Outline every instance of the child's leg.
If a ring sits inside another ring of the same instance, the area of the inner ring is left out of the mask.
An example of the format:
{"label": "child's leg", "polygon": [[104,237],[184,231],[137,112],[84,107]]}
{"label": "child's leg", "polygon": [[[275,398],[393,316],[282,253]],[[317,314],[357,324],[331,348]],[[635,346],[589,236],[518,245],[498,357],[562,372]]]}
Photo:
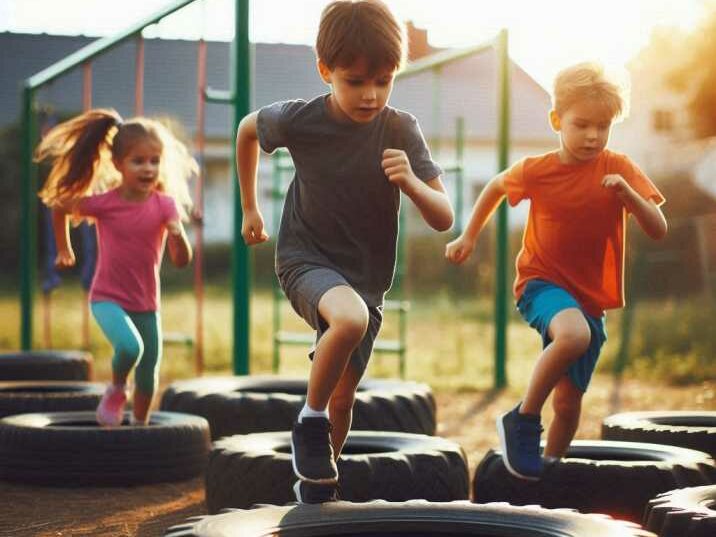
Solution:
{"label": "child's leg", "polygon": [[546,446],[544,452],[545,456],[561,458],[565,455],[578,427],[581,410],[581,404],[583,393],[568,376],[564,375],[559,381],[554,389],[552,402],[554,413],[554,418],[549,428]]}
{"label": "child's leg", "polygon": [[363,338],[367,330],[369,318],[367,306],[361,297],[349,286],[338,286],[330,289],[321,297],[318,306],[318,311],[329,327],[324,331],[317,345],[313,359],[307,391],[307,405],[314,410],[324,410],[345,371],[351,355]]}
{"label": "child's leg", "polygon": [[144,343],[144,352],[135,370],[135,387],[133,401],[133,412],[136,423],[147,423],[151,403],[158,384],[158,375],[162,352],[161,320],[158,312],[143,312],[130,314]]}
{"label": "child's leg", "polygon": [[137,328],[128,314],[117,304],[110,302],[92,302],[91,307],[92,313],[103,332],[112,345],[114,352],[112,360],[112,367],[113,383],[118,386],[125,385],[127,377],[132,368],[141,357],[144,351],[144,344]]}
{"label": "child's leg", "polygon": [[112,384],[108,387],[97,408],[96,415],[99,424],[105,426],[116,426],[122,424],[126,395],[125,387],[127,376],[137,360],[141,358],[144,351],[144,345],[138,330],[129,316],[119,305],[111,302],[93,302],[91,306],[92,312],[95,318],[114,349],[114,355],[112,361]]}
{"label": "child's leg", "polygon": [[543,350],[532,372],[525,397],[520,408],[520,413],[525,414],[539,415],[546,400],[552,390],[563,377],[571,364],[580,358],[588,348],[591,340],[591,334],[589,326],[581,310],[577,308],[569,308],[561,311],[554,316],[549,324],[549,336],[552,341]]}
{"label": "child's leg", "polygon": [[334,459],[338,460],[342,449],[351,426],[353,405],[355,400],[355,394],[362,375],[362,371],[350,364],[346,368],[335,389],[329,403],[329,413],[332,426],[331,438],[334,454]]}

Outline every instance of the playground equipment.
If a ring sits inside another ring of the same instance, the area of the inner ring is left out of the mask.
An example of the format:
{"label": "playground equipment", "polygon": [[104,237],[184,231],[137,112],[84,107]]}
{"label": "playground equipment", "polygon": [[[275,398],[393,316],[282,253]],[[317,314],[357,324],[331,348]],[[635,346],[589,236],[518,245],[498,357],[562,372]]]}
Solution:
{"label": "playground equipment", "polygon": [[[36,97],[37,91],[59,77],[79,67],[83,69],[83,93],[87,100],[91,90],[91,60],[124,42],[132,39],[136,41],[135,84],[135,113],[143,113],[144,46],[142,30],[197,0],[176,0],[169,5],[117,35],[99,39],[26,80],[22,89],[23,147],[22,153],[23,169],[22,194],[20,296],[21,308],[20,347],[25,350],[32,349],[33,307],[37,252],[34,238],[37,231],[37,169],[31,158],[37,140]],[[197,114],[198,118],[196,143],[199,151],[203,148],[204,105],[208,102],[232,105],[234,133],[241,119],[250,111],[251,66],[248,33],[249,0],[236,0],[235,19],[235,37],[232,47],[232,88],[226,92],[206,87],[205,57],[207,44],[200,39],[198,50],[199,57]],[[251,280],[249,254],[246,245],[239,239],[242,213],[236,178],[235,159],[232,154],[234,194],[234,242],[232,251],[233,349],[233,369],[236,374],[249,373],[250,284]],[[509,145],[509,61],[507,49],[507,32],[503,29],[498,37],[479,46],[458,50],[448,50],[416,62],[399,74],[400,78],[431,70],[439,71],[441,66],[492,48],[497,50],[498,61],[499,145],[498,172],[507,168]],[[498,387],[506,385],[505,364],[508,291],[507,248],[507,206],[504,202],[498,210],[495,303],[495,352],[494,385]],[[203,289],[201,285],[202,247],[199,241],[195,246],[195,285],[197,300],[196,334],[194,338],[197,370],[201,372],[203,361],[202,331],[203,327],[202,309]],[[201,180],[197,186],[197,205],[202,216]],[[187,344],[189,338],[174,338]],[[197,229],[197,240],[201,241],[201,230]]]}

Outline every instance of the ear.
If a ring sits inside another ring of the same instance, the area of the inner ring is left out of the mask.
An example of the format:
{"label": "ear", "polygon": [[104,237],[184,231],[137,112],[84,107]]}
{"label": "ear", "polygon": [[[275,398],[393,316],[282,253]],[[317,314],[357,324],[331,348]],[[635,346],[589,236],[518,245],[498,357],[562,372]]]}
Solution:
{"label": "ear", "polygon": [[317,67],[319,74],[321,78],[325,83],[330,85],[332,81],[331,82],[331,77],[332,71],[328,67],[322,60],[318,59],[317,62]]}
{"label": "ear", "polygon": [[552,128],[555,132],[559,132],[561,128],[561,119],[555,109],[549,111],[549,118],[550,124]]}

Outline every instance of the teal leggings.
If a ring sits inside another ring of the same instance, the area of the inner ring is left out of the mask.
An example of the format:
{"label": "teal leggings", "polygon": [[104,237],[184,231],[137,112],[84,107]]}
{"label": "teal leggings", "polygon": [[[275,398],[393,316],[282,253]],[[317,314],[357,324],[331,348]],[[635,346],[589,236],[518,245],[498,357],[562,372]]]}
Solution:
{"label": "teal leggings", "polygon": [[135,381],[136,389],[147,395],[152,395],[158,384],[158,374],[162,351],[162,340],[160,316],[159,312],[132,312],[126,311],[116,303],[105,301],[91,303],[91,311],[96,320],[113,347],[114,353],[112,360],[112,367],[114,375],[125,379],[136,364],[135,375]]}

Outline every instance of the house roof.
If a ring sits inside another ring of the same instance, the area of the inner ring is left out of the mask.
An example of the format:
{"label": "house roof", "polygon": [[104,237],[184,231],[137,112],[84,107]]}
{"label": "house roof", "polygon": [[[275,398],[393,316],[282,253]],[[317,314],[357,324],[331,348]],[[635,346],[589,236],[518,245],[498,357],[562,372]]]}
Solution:
{"label": "house roof", "polygon": [[[417,117],[427,137],[453,138],[456,117],[463,115],[468,139],[493,141],[497,132],[497,66],[495,52],[491,50],[443,68],[441,78],[430,72],[397,82],[390,105],[409,111]],[[194,130],[196,115],[196,91],[197,45],[193,41],[149,39],[145,42],[144,107],[146,115],[173,115],[190,131]],[[58,36],[43,34],[20,34],[4,32],[0,36],[0,126],[17,121],[20,113],[20,89],[23,80],[94,40],[83,36]],[[254,61],[253,108],[291,98],[310,98],[328,90],[316,73],[314,52],[310,46],[256,43],[252,48]],[[135,42],[126,42],[93,61],[93,107],[115,107],[122,115],[129,116],[133,113]],[[548,93],[519,67],[512,63],[511,135],[514,141],[541,141],[554,139],[546,118],[550,105]],[[71,114],[81,108],[82,73],[78,68],[38,92],[38,101]],[[210,41],[207,46],[207,77],[209,86],[215,89],[229,88],[230,43]],[[207,104],[206,119],[207,136],[221,138],[231,137],[232,121],[225,105]]]}

